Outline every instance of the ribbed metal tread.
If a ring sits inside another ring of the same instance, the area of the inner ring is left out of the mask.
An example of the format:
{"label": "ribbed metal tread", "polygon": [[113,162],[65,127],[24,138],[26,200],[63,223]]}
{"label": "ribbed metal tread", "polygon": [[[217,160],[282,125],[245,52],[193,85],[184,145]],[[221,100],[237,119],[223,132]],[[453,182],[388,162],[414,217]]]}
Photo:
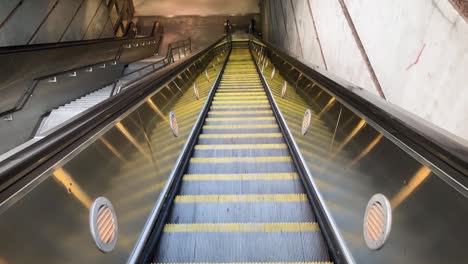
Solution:
{"label": "ribbed metal tread", "polygon": [[155,250],[154,263],[312,263],[329,263],[330,259],[329,254],[301,181],[272,111],[271,107],[252,60],[248,49],[233,49],[203,127],[186,173],[183,177],[179,194],[175,198],[160,240]]}

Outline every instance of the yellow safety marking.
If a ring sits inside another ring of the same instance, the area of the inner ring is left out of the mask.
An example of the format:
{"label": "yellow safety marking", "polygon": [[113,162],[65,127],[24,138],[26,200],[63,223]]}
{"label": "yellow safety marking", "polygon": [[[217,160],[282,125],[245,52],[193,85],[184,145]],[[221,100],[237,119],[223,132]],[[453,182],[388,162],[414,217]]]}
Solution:
{"label": "yellow safety marking", "polygon": [[187,262],[182,263],[178,262],[179,263],[161,262],[156,262],[153,264],[333,264],[333,262],[322,261],[318,261],[316,262],[224,262],[220,263],[206,262],[201,263]]}
{"label": "yellow safety marking", "polygon": [[239,78],[244,78],[245,73],[241,74],[238,74],[243,76],[235,76],[234,78],[226,79],[222,79],[221,84],[226,85],[226,84],[231,85],[242,85],[254,83],[255,84],[261,84],[261,81],[257,78],[252,78],[244,80],[239,80]]}
{"label": "yellow safety marking", "polygon": [[220,95],[228,97],[231,96],[237,97],[235,96],[250,95],[265,95],[265,92],[260,91],[258,92],[238,92],[222,93],[217,93],[217,96]]}
{"label": "yellow safety marking", "polygon": [[200,137],[204,139],[209,138],[281,138],[283,134],[279,133],[247,133],[243,134],[201,134]]}
{"label": "yellow safety marking", "polygon": [[213,105],[231,104],[235,104],[240,105],[240,104],[247,105],[255,105],[263,103],[265,104],[268,103],[268,100],[230,100],[228,101],[213,101]]}
{"label": "yellow safety marking", "polygon": [[[239,72],[239,73],[233,76],[228,76],[231,78],[224,78],[222,79],[222,83],[234,83],[232,84],[241,83],[248,83],[253,82],[260,83],[260,81],[258,77],[258,75],[253,75],[249,78],[248,73],[244,72]],[[241,78],[243,79],[238,79]]]}
{"label": "yellow safety marking", "polygon": [[210,150],[231,149],[286,149],[286,144],[227,144],[223,145],[196,145],[195,148],[197,150]]}
{"label": "yellow safety marking", "polygon": [[218,91],[223,90],[227,90],[227,91],[239,89],[243,90],[252,89],[263,91],[265,91],[264,87],[260,84],[239,85],[224,85],[220,84],[217,90]]}
{"label": "yellow safety marking", "polygon": [[263,89],[249,88],[245,88],[227,89],[221,89],[221,88],[217,90],[217,94],[228,95],[238,93],[260,93],[264,94],[265,92],[264,93]]}
{"label": "yellow safety marking", "polygon": [[252,110],[250,111],[212,111],[208,114],[213,115],[232,115],[249,114],[249,115],[256,114],[272,114],[272,111],[270,110]]}
{"label": "yellow safety marking", "polygon": [[262,87],[263,89],[262,83],[258,81],[259,82],[247,82],[241,83],[236,81],[236,82],[229,83],[223,82],[220,83],[220,87],[230,88],[237,87],[242,87],[251,86]]}
{"label": "yellow safety marking", "polygon": [[256,124],[254,125],[204,125],[203,128],[206,129],[259,129],[272,128],[276,128],[279,126],[276,124]]}
{"label": "yellow safety marking", "polygon": [[215,224],[211,223],[195,224],[166,224],[164,227],[164,232],[314,232],[319,230],[318,224],[314,222],[286,222],[282,223],[219,223]]}
{"label": "yellow safety marking", "polygon": [[241,90],[254,89],[260,90],[264,91],[263,86],[260,84],[253,84],[251,85],[220,85],[217,91],[223,90],[226,91],[236,90],[241,89]]}
{"label": "yellow safety marking", "polygon": [[222,202],[304,202],[308,201],[306,194],[248,194],[244,195],[180,195],[176,196],[174,201],[178,203],[199,203]]}
{"label": "yellow safety marking", "polygon": [[211,118],[211,117],[206,118],[206,121],[269,121],[274,120],[276,119],[272,116],[270,117],[218,117]]}
{"label": "yellow safety marking", "polygon": [[244,99],[258,99],[262,100],[267,98],[265,94],[253,95],[245,93],[241,95],[222,94],[221,95],[219,94],[214,97],[214,99],[223,100]]}
{"label": "yellow safety marking", "polygon": [[268,104],[252,104],[251,106],[243,105],[215,105],[211,106],[211,109],[237,109],[254,108],[270,108],[270,105]]}
{"label": "yellow safety marking", "polygon": [[297,173],[265,173],[263,174],[187,174],[183,176],[183,181],[242,181],[263,180],[294,180],[298,179]]}
{"label": "yellow safety marking", "polygon": [[192,163],[221,163],[242,162],[252,163],[269,162],[289,162],[292,160],[290,156],[271,156],[267,157],[201,157],[191,158],[190,161]]}
{"label": "yellow safety marking", "polygon": [[237,96],[233,97],[225,96],[215,96],[213,100],[215,101],[219,101],[230,100],[228,101],[237,100],[262,100],[267,99],[266,95],[262,95],[264,96]]}

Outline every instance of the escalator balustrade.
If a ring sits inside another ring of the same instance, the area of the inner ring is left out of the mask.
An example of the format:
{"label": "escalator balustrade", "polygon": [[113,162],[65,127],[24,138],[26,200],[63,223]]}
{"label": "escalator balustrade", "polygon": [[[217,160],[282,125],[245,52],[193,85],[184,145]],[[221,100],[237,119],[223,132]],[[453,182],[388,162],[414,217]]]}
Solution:
{"label": "escalator balustrade", "polygon": [[235,47],[232,51],[206,118],[200,135],[178,193],[173,202],[168,218],[154,252],[154,263],[184,263],[273,262],[330,263],[330,256],[310,203],[282,135],[248,49]]}

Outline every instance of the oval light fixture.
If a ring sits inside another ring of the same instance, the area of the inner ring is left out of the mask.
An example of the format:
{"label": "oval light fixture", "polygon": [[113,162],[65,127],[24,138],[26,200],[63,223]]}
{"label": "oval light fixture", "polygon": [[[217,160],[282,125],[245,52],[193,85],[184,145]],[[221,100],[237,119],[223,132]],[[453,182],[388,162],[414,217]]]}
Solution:
{"label": "oval light fixture", "polygon": [[388,199],[382,194],[376,194],[372,196],[367,205],[364,217],[363,231],[364,239],[366,244],[370,249],[375,250],[380,249],[385,243],[389,235],[391,230],[392,218],[392,214],[391,205]]}
{"label": "oval light fixture", "polygon": [[98,197],[92,204],[90,208],[89,223],[90,221],[90,231],[95,243],[99,250],[105,253],[109,252],[113,250],[116,244],[118,235],[118,226],[116,214],[111,202],[107,198],[103,197]]}
{"label": "oval light fixture", "polygon": [[174,136],[177,137],[178,137],[179,133],[179,128],[175,113],[171,111],[169,115],[169,119],[170,127]]}
{"label": "oval light fixture", "polygon": [[311,123],[311,115],[312,117],[311,110],[307,108],[304,114],[303,120],[301,128],[301,132],[303,136],[307,133]]}
{"label": "oval light fixture", "polygon": [[194,94],[197,101],[198,99],[199,101],[199,93],[195,82],[193,85]]}
{"label": "oval light fixture", "polygon": [[287,91],[287,81],[284,81],[284,82],[281,92],[281,98],[285,98],[284,97]]}

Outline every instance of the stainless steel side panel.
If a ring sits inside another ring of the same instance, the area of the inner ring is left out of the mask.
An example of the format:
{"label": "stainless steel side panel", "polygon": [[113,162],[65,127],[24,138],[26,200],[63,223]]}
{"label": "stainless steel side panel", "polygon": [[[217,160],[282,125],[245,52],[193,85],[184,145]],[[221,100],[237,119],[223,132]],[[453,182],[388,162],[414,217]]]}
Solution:
{"label": "stainless steel side panel", "polygon": [[[331,214],[331,218],[339,229],[356,263],[468,263],[465,241],[468,236],[468,201],[463,186],[458,184],[447,175],[422,159],[410,149],[384,131],[351,111],[314,82],[298,76],[289,66],[275,60],[277,67],[275,77],[270,81],[273,64],[270,60],[263,73],[276,102],[296,143],[314,182],[325,202],[325,206]],[[388,197],[391,202],[393,213],[393,223],[389,239],[381,250],[372,251],[366,247],[363,237],[363,220],[366,204],[374,193],[381,193]],[[300,132],[304,113],[308,107],[312,110],[313,115],[310,129],[304,137]],[[281,99],[281,92],[284,81],[283,75],[290,78],[285,96]],[[292,79],[290,74],[296,74]]]}
{"label": "stainless steel side panel", "polygon": [[[189,77],[196,72],[201,72],[198,62],[169,83],[142,102],[129,112],[100,132],[39,177],[23,190],[0,206],[0,263],[121,263],[126,261],[134,248],[149,214],[160,194],[212,86],[212,82],[207,82],[203,71],[198,77],[194,76],[199,92],[200,97],[197,101],[193,92],[193,78]],[[113,203],[117,216],[119,228],[118,240],[115,249],[109,253],[101,253],[94,244],[90,233],[88,220],[89,208],[93,200],[100,196],[105,196]],[[168,121],[169,111],[175,111],[180,131],[178,137],[173,136]],[[222,67],[208,67],[209,74],[214,77]]]}

